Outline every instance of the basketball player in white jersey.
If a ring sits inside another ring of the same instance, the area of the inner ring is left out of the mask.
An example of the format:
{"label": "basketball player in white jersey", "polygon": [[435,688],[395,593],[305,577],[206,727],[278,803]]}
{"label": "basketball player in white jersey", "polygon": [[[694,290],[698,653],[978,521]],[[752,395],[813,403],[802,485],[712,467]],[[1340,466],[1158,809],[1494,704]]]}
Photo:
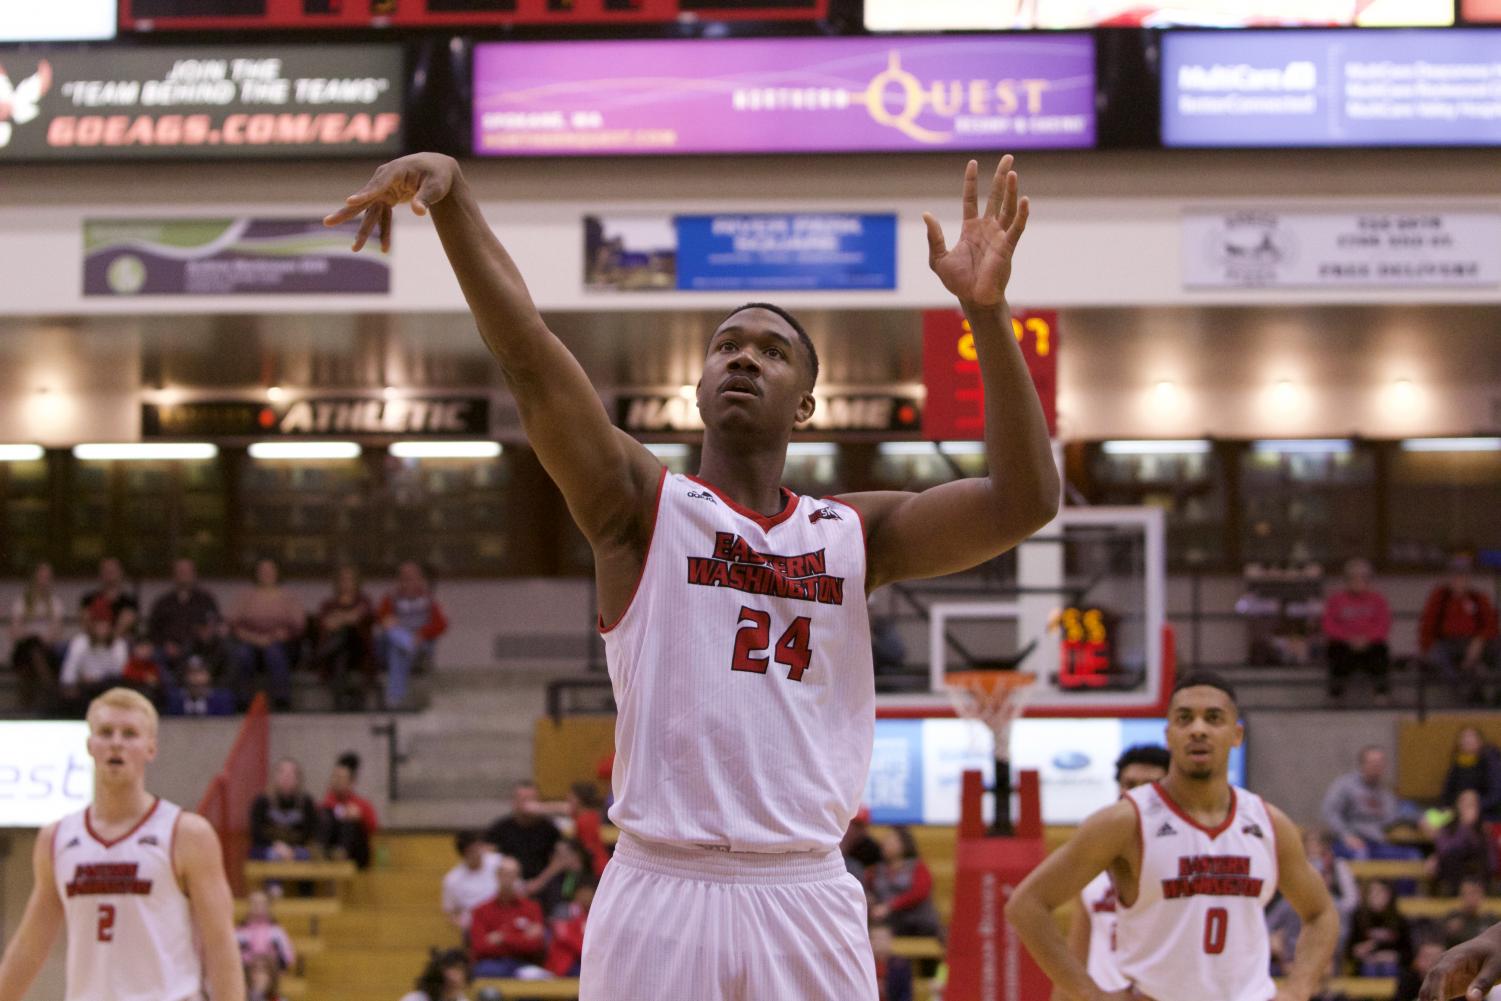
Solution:
{"label": "basketball player in white jersey", "polygon": [[[1131,986],[1117,967],[1115,957],[1117,901],[1115,887],[1108,872],[1099,873],[1082,891],[1070,921],[1068,936],[1069,946],[1075,957],[1085,964],[1091,979],[1106,991],[1117,990]],[[1115,774],[1119,792],[1122,797],[1135,788],[1162,780],[1167,774],[1170,758],[1167,749],[1156,745],[1136,745],[1125,750],[1116,761]]]}
{"label": "basketball player in white jersey", "polygon": [[224,872],[219,839],[207,821],[146,791],[145,768],[156,755],[157,713],[148,700],[132,690],[114,687],[97,697],[88,708],[88,751],[95,764],[92,804],[40,830],[33,854],[34,884],[24,916],[0,963],[0,1001],[21,1001],[45,961],[59,930],[66,928],[66,1001],[200,1001],[206,989],[212,1001],[244,1001],[244,978],[233,926],[233,900]]}
{"label": "basketball player in white jersey", "polygon": [[468,184],[450,158],[422,153],[386,164],[329,222],[366,216],[356,246],[377,230],[387,246],[392,206],[410,200],[419,215],[429,210],[480,331],[515,394],[526,435],[594,549],[600,617],[618,710],[611,818],[623,832],[592,909],[581,971],[581,1001],[873,1001],[877,997],[862,889],[845,870],[837,845],[860,804],[873,747],[874,685],[865,594],[884,583],[961,571],[1013,547],[1055,515],[1059,488],[1041,408],[1014,338],[1004,295],[1028,211],[1009,158],[1002,159],[982,213],[975,162],[965,168],[962,235],[949,249],[934,218],[925,215],[931,266],[962,307],[973,330],[985,390],[987,475],[915,492],[866,493],[822,500],[794,495],[779,486],[791,432],[813,414],[817,358],[811,340],[788,312],[764,303],[736,309],[711,333],[696,399],[706,427],[698,476],[669,475],[644,446],[613,426],[582,368],[539,315],[512,260],[486,224]]}
{"label": "basketball player in white jersey", "polygon": [[[1160,1001],[1309,1001],[1328,972],[1338,934],[1338,916],[1322,881],[1306,859],[1297,827],[1278,809],[1228,782],[1228,755],[1244,736],[1232,689],[1210,674],[1183,677],[1172,692],[1166,735],[1172,763],[1162,782],[1138,787],[1086,820],[1077,833],[1023,880],[1006,907],[1006,918],[1063,997],[1085,1001],[1141,999]],[[1117,893],[1116,966],[1129,986],[1113,991],[1093,981],[1053,923],[1052,910],[1072,898],[1100,872],[1108,872]],[[1263,909],[1278,889],[1304,921],[1292,966],[1280,988],[1270,977],[1270,948]]]}

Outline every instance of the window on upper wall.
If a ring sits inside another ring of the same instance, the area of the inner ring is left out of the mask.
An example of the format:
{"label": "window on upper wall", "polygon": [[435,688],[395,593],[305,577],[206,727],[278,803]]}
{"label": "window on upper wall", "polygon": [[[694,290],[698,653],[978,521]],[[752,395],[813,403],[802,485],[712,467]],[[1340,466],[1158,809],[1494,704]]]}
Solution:
{"label": "window on upper wall", "polygon": [[276,560],[285,577],[324,577],[336,566],[346,563],[367,574],[380,567],[382,533],[371,529],[382,524],[381,511],[372,502],[372,470],[365,458],[259,459],[247,455],[239,479],[239,509],[243,520],[239,559],[242,571],[248,574],[258,558],[267,557]]}
{"label": "window on upper wall", "polygon": [[1117,440],[1085,445],[1086,495],[1092,505],[1157,506],[1165,511],[1168,565],[1176,570],[1221,568],[1229,558],[1226,549],[1227,489],[1223,456],[1210,441],[1201,439],[1182,440]]}
{"label": "window on upper wall", "polygon": [[26,576],[39,563],[50,559],[49,545],[51,485],[48,464],[45,458],[0,462],[0,520],[0,572],[8,576]]}
{"label": "window on upper wall", "polygon": [[1243,561],[1274,565],[1318,563],[1331,568],[1352,557],[1372,558],[1377,555],[1376,465],[1373,447],[1346,439],[1258,440],[1243,446],[1240,454],[1241,552]]}
{"label": "window on upper wall", "polygon": [[[413,559],[446,577],[485,576],[503,572],[511,555],[510,464],[504,451],[487,456],[407,457],[389,454],[385,463],[384,502],[377,505],[373,524],[379,528],[373,561],[380,570],[388,571],[404,560]],[[403,449],[393,445],[393,453]]]}
{"label": "window on upper wall", "polygon": [[1392,454],[1388,475],[1387,559],[1395,566],[1417,568],[1439,568],[1453,549],[1501,550],[1501,458],[1501,439],[1491,438],[1410,439],[1402,442]]}
{"label": "window on upper wall", "polygon": [[79,460],[73,464],[67,503],[69,530],[61,566],[67,574],[90,574],[103,556],[118,556],[132,575],[149,577],[167,574],[171,559],[180,556],[194,558],[203,573],[218,573],[225,567],[225,491],[220,458],[149,460]]}

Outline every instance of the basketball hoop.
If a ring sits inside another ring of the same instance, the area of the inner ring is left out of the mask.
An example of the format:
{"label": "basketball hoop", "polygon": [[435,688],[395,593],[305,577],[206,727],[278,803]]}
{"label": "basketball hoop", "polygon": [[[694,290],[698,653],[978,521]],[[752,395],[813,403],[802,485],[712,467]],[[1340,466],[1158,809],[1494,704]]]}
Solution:
{"label": "basketball hoop", "polygon": [[1033,692],[1037,676],[1031,673],[1006,670],[959,670],[945,672],[944,681],[958,717],[981,721],[993,734],[996,765],[994,793],[995,810],[991,835],[1008,836],[1013,833],[1010,817],[1010,736],[1012,725],[1021,715]]}

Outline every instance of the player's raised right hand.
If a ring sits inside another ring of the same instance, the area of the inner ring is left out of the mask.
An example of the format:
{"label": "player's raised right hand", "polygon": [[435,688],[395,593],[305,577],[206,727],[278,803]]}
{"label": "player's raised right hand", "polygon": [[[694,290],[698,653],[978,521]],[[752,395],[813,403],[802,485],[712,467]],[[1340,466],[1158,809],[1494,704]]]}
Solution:
{"label": "player's raised right hand", "polygon": [[451,157],[434,153],[417,153],[382,164],[364,186],[346,198],[344,207],[326,216],[324,222],[326,226],[336,226],[363,214],[364,218],[352,247],[358,253],[374,230],[378,232],[382,252],[389,252],[392,211],[394,206],[410,201],[414,214],[425,215],[432,206],[447,196],[459,174],[458,162]]}
{"label": "player's raised right hand", "polygon": [[1501,950],[1491,933],[1487,932],[1476,938],[1458,945],[1444,953],[1424,979],[1418,997],[1419,1001],[1451,1001],[1458,998],[1468,1001],[1483,1001],[1492,989],[1501,979]]}

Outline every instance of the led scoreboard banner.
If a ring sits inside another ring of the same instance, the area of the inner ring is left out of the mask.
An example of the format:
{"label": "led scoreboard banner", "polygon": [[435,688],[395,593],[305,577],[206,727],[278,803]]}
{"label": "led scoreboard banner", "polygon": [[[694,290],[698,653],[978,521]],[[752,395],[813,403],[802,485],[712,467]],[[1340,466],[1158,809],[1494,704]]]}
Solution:
{"label": "led scoreboard banner", "polygon": [[683,19],[724,20],[818,20],[826,17],[830,0],[120,0],[120,25],[123,30],[156,31],[213,29],[383,27],[467,27],[487,25],[669,23]]}

